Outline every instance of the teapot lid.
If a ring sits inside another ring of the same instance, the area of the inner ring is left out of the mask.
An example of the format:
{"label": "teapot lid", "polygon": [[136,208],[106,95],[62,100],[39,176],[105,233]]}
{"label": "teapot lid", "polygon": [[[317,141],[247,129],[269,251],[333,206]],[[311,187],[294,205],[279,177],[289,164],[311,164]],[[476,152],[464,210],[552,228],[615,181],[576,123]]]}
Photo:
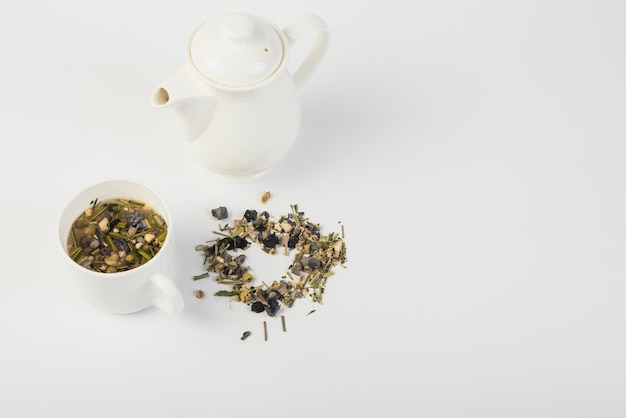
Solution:
{"label": "teapot lid", "polygon": [[208,21],[197,28],[190,38],[187,47],[187,54],[189,62],[205,77],[214,83],[236,87],[249,86],[260,82],[268,78],[275,72],[282,62],[284,49],[283,42],[276,29],[270,24],[264,20],[247,14],[229,14]]}

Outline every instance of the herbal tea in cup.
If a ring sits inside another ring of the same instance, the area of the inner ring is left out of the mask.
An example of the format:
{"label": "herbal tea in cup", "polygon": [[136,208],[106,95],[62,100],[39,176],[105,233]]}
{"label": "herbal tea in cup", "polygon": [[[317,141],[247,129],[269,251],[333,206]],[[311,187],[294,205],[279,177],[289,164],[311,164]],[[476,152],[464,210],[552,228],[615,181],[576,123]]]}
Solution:
{"label": "herbal tea in cup", "polygon": [[113,273],[132,269],[148,262],[159,252],[167,236],[167,224],[161,215],[144,202],[132,199],[118,198],[99,201],[96,197],[72,224],[67,242],[67,251],[71,258],[81,266],[98,272]]}
{"label": "herbal tea in cup", "polygon": [[89,187],[74,197],[62,212],[59,222],[59,241],[67,271],[66,276],[76,291],[86,302],[100,310],[112,313],[129,313],[155,306],[168,313],[180,313],[184,304],[181,293],[171,277],[174,250],[172,222],[168,207],[162,198],[150,188],[140,183],[128,180],[112,180]]}

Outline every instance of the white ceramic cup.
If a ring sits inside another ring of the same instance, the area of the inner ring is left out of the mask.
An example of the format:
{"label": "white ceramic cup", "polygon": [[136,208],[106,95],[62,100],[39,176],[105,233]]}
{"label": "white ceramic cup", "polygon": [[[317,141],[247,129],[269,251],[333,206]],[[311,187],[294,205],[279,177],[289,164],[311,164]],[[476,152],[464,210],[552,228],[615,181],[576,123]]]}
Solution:
{"label": "white ceramic cup", "polygon": [[[174,254],[173,227],[170,212],[165,202],[154,190],[138,182],[120,179],[107,181],[88,187],[72,199],[62,212],[58,224],[59,242],[66,268],[66,272],[74,289],[89,304],[102,311],[112,313],[130,313],[139,311],[152,306],[156,306],[168,314],[177,314],[183,310],[184,302],[181,293],[170,277],[172,268],[172,259]],[[104,273],[91,270],[81,266],[70,258],[66,246],[71,226],[76,219],[97,197],[100,201],[117,198],[126,198],[142,201],[157,211],[163,218],[168,226],[168,234],[159,252],[149,262],[130,270],[113,273]]]}

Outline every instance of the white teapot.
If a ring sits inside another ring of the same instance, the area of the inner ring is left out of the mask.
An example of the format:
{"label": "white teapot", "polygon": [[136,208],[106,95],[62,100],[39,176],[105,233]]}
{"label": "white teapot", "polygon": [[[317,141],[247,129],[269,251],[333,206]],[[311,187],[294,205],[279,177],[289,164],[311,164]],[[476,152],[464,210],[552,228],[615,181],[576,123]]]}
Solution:
{"label": "white teapot", "polygon": [[[228,14],[210,20],[199,26],[189,38],[186,50],[187,63],[180,71],[162,83],[152,95],[152,105],[159,107],[172,107],[180,116],[188,150],[196,161],[220,180],[231,182],[246,182],[253,181],[267,174],[290,150],[298,135],[301,116],[299,94],[325,54],[328,43],[327,25],[316,15],[305,16],[293,22],[282,31],[273,24],[261,18],[247,14]],[[290,47],[296,42],[310,34],[317,34],[317,38],[299,67],[291,75],[287,70]]]}

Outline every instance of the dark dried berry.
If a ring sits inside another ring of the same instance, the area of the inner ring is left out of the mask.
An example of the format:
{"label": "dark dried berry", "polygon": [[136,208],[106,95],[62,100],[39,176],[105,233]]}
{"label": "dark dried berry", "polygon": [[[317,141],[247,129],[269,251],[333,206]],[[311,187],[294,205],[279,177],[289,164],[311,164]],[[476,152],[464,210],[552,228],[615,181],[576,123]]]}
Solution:
{"label": "dark dried berry", "polygon": [[307,230],[308,230],[318,238],[320,237],[320,230],[318,226],[310,222],[307,222],[306,225]]}
{"label": "dark dried berry", "polygon": [[240,237],[236,237],[232,238],[225,239],[227,240],[222,242],[227,245],[226,249],[233,250],[240,248],[246,248],[248,244],[248,242],[244,239]]}
{"label": "dark dried berry", "polygon": [[256,313],[259,313],[264,312],[265,308],[265,306],[260,302],[258,301],[251,304],[251,310]]}
{"label": "dark dried berry", "polygon": [[258,218],[256,218],[258,219],[251,222],[251,223],[254,229],[261,232],[267,229],[266,223],[268,222],[262,219]]}
{"label": "dark dried berry", "polygon": [[[133,227],[138,227],[141,222],[145,219],[145,215],[137,211],[132,211],[126,214],[126,216],[128,224]],[[145,228],[145,221],[142,226]]]}
{"label": "dark dried berry", "polygon": [[211,212],[214,217],[219,220],[220,220],[224,219],[228,217],[228,212],[226,207],[217,207],[219,208],[212,209]]}
{"label": "dark dried berry", "polygon": [[254,221],[257,217],[257,211],[255,210],[246,210],[244,214],[244,219],[250,222]]}
{"label": "dark dried berry", "polygon": [[119,239],[114,239],[114,243],[118,250],[124,251],[128,253],[130,252],[130,248],[128,242],[125,240],[121,238],[117,238]]}
{"label": "dark dried berry", "polygon": [[314,257],[310,257],[307,261],[307,266],[311,269],[318,269],[320,268],[322,264],[320,260]]}
{"label": "dark dried berry", "polygon": [[234,249],[234,239],[229,237],[224,237],[226,238],[222,238],[217,241],[217,245],[221,248],[222,247],[227,250],[232,249]]}
{"label": "dark dried berry", "polygon": [[267,238],[263,239],[263,245],[268,248],[275,248],[279,241],[278,237],[274,234],[272,232]]}
{"label": "dark dried berry", "polygon": [[249,242],[244,238],[237,236],[234,239],[234,247],[239,249],[243,249],[247,247],[249,244]]}
{"label": "dark dried berry", "polygon": [[265,310],[269,316],[275,316],[278,311],[279,311],[281,306],[279,301],[275,299],[272,299],[268,300],[268,305],[265,305]]}

